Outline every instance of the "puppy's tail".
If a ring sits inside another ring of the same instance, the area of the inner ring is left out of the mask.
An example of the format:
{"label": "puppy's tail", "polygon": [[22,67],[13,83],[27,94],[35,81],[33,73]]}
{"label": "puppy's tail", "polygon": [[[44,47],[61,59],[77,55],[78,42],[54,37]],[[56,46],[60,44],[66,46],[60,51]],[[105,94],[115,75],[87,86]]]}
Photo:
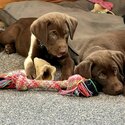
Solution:
{"label": "puppy's tail", "polygon": [[125,24],[125,15],[122,16],[122,17]]}

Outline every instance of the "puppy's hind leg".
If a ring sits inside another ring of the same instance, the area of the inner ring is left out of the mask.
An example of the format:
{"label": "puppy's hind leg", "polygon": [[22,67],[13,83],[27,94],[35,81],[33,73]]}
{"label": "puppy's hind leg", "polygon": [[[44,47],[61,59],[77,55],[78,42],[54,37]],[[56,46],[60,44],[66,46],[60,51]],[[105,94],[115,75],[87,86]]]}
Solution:
{"label": "puppy's hind leg", "polygon": [[20,32],[20,28],[17,26],[11,26],[9,27],[5,30],[5,31],[0,33],[0,44],[4,46],[5,48],[5,52],[8,54],[15,53],[16,51],[15,43],[16,43],[18,37]]}

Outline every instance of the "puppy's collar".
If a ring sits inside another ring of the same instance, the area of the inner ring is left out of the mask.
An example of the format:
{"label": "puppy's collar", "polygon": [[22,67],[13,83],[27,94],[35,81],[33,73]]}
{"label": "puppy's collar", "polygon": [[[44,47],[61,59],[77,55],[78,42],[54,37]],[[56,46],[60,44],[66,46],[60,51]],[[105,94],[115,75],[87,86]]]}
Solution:
{"label": "puppy's collar", "polygon": [[40,48],[46,47],[44,45],[40,43]]}

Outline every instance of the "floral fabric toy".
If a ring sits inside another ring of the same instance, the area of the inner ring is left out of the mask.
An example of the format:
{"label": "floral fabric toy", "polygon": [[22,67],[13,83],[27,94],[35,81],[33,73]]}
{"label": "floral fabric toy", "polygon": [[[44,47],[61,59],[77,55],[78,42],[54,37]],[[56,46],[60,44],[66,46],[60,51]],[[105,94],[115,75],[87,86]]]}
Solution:
{"label": "floral fabric toy", "polygon": [[34,59],[34,63],[36,71],[36,80],[54,80],[55,75],[56,71],[56,67],[52,66],[51,64],[44,60],[40,58],[35,57]]}
{"label": "floral fabric toy", "polygon": [[106,2],[105,0],[87,0],[89,1],[93,3],[94,3],[94,7],[91,11],[91,12],[102,13],[108,13],[114,15],[115,15],[111,10],[113,7],[113,3],[109,2]]}

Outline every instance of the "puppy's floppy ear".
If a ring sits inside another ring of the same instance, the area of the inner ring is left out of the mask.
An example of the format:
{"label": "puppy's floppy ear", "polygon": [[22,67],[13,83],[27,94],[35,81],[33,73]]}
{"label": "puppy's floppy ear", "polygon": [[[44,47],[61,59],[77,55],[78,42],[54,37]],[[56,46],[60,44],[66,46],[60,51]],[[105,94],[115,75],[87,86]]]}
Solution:
{"label": "puppy's floppy ear", "polygon": [[123,53],[119,51],[109,51],[111,54],[112,59],[115,61],[119,68],[122,75],[124,76],[125,60],[125,57]]}
{"label": "puppy's floppy ear", "polygon": [[49,22],[49,21],[44,20],[40,20],[38,19],[34,21],[30,27],[30,30],[34,35],[37,39],[43,42],[47,42],[48,30],[47,29]]}
{"label": "puppy's floppy ear", "polygon": [[73,39],[74,33],[78,24],[78,22],[76,18],[72,17],[67,15],[66,22],[69,29],[70,37],[72,41]]}
{"label": "puppy's floppy ear", "polygon": [[78,66],[77,65],[74,72],[76,73],[74,74],[79,74],[84,77],[87,78],[91,78],[92,76],[91,75],[93,62],[90,60],[84,60],[86,61],[82,61]]}

